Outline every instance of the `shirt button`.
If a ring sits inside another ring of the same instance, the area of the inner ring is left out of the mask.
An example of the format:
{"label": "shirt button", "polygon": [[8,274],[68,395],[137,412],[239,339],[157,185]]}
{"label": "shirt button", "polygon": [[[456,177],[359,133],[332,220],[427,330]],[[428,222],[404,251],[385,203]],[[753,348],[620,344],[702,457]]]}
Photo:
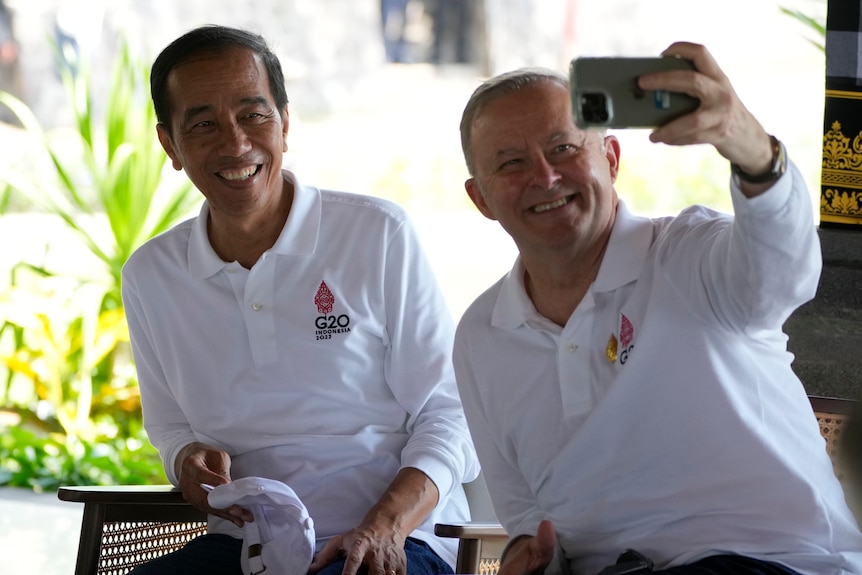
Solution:
{"label": "shirt button", "polygon": [[578,346],[576,344],[572,343],[568,343],[567,348],[568,352],[573,353],[577,350]]}
{"label": "shirt button", "polygon": [[262,308],[262,304],[258,303],[254,303],[251,307],[253,311],[258,311]]}

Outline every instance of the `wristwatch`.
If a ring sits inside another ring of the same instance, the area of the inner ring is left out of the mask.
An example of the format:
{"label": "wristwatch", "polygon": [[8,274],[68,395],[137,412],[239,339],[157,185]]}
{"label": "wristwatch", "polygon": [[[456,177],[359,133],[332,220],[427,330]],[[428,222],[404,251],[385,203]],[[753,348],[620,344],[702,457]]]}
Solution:
{"label": "wristwatch", "polygon": [[764,173],[753,175],[747,173],[741,169],[739,165],[731,163],[731,172],[742,181],[753,184],[761,184],[774,181],[781,177],[786,171],[787,167],[787,157],[784,145],[774,136],[770,135],[773,155],[770,169]]}

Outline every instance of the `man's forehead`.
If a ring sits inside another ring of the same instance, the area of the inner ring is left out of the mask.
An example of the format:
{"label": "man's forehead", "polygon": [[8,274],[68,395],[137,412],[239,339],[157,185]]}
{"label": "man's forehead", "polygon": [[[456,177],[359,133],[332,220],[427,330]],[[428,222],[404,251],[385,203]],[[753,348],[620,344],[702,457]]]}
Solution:
{"label": "man's forehead", "polygon": [[254,61],[262,65],[262,58],[253,50],[244,46],[234,45],[224,45],[222,46],[215,46],[206,48],[187,55],[178,60],[171,71],[189,66],[196,67],[205,62],[212,62],[218,64],[222,64],[229,61]]}
{"label": "man's forehead", "polygon": [[483,124],[514,125],[520,123],[530,124],[539,121],[547,121],[553,118],[565,122],[572,118],[570,97],[568,91],[555,84],[544,82],[525,86],[499,94],[486,102],[476,111],[472,123],[474,128]]}
{"label": "man's forehead", "polygon": [[526,113],[506,117],[492,114],[477,116],[473,123],[473,139],[483,140],[488,144],[498,148],[507,146],[515,142],[538,142],[549,144],[565,141],[578,144],[586,142],[590,137],[590,132],[582,130],[576,126],[570,114],[566,113],[552,114],[536,114]]}
{"label": "man's forehead", "polygon": [[253,52],[246,50],[249,59],[240,56],[236,59],[226,59],[224,54],[209,52],[195,56],[176,65],[169,74],[167,80],[167,88],[175,104],[180,104],[184,107],[198,107],[226,97],[233,98],[238,101],[262,96],[270,99],[268,77],[262,64]]}

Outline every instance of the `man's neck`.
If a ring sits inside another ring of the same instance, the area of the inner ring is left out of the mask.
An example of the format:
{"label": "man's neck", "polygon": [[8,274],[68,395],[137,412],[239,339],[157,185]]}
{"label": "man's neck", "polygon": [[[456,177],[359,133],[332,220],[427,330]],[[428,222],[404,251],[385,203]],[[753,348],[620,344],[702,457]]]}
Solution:
{"label": "man's neck", "polygon": [[553,257],[532,258],[522,253],[522,260],[524,267],[524,284],[528,295],[539,313],[561,326],[565,326],[573,312],[581,302],[598,275],[607,245],[607,240],[599,248],[588,253],[569,255],[557,254]]}
{"label": "man's neck", "polygon": [[286,182],[277,202],[270,211],[255,214],[245,218],[214,218],[211,211],[208,219],[207,228],[210,243],[217,255],[224,261],[229,262],[236,261],[246,269],[250,269],[264,253],[274,245],[284,227],[292,205],[294,190],[290,183]]}

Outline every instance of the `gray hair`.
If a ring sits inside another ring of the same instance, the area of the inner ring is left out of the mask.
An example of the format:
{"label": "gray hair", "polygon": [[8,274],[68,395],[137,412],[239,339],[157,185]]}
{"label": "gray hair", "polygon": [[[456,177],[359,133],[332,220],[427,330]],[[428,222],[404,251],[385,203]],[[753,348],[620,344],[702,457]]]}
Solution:
{"label": "gray hair", "polygon": [[488,103],[502,96],[521,89],[545,82],[555,83],[569,90],[569,79],[564,75],[549,69],[541,68],[522,68],[501,74],[485,81],[473,92],[464,110],[460,124],[461,145],[468,171],[471,176],[475,176],[475,160],[471,149],[472,127],[474,121]]}

